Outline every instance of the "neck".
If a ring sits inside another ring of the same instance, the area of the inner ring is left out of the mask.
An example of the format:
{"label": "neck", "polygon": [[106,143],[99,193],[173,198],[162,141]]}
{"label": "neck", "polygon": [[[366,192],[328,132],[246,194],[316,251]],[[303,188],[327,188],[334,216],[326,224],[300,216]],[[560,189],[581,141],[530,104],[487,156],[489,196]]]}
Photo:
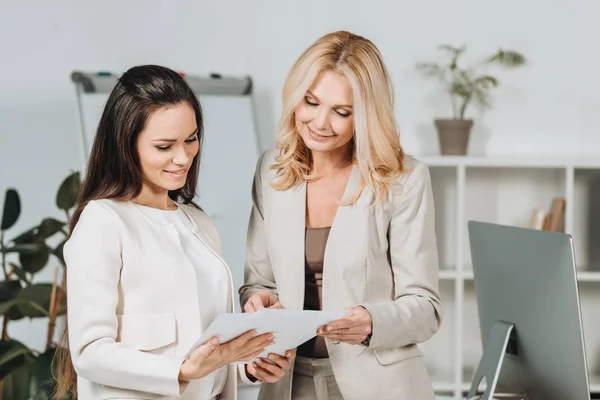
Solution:
{"label": "neck", "polygon": [[176,208],[173,202],[168,195],[168,191],[164,189],[144,184],[141,192],[136,198],[132,200],[133,203],[145,206],[159,209],[164,210],[172,210]]}
{"label": "neck", "polygon": [[341,148],[328,152],[320,152],[312,151],[312,173],[313,173],[321,177],[326,177],[334,175],[337,172],[345,169],[352,164],[352,156],[349,154],[350,146],[348,145]]}

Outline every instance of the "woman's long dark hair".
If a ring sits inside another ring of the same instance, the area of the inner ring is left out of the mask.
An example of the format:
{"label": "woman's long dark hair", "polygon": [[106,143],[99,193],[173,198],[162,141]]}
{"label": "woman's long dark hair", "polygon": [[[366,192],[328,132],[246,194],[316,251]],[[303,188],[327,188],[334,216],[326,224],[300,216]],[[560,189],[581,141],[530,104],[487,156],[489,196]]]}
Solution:
{"label": "woman's long dark hair", "polygon": [[[137,138],[152,113],[159,109],[187,103],[194,109],[198,130],[199,150],[190,167],[185,185],[179,189],[168,192],[170,198],[181,203],[194,205],[193,201],[196,191],[203,138],[203,118],[201,106],[194,92],[179,74],[167,68],[154,65],[145,65],[131,68],[121,76],[110,94],[104,109],[98,126],[78,200],[77,206],[70,222],[70,232],[72,232],[83,210],[91,200],[110,199],[125,201],[135,199],[142,191],[142,177],[139,159],[136,147]],[[76,380],[76,373],[72,364],[68,344],[67,322],[65,324],[60,346],[57,350],[55,359],[57,374],[55,398],[77,397]],[[66,287],[66,269],[64,270],[63,287]],[[66,311],[66,296],[64,306]]]}

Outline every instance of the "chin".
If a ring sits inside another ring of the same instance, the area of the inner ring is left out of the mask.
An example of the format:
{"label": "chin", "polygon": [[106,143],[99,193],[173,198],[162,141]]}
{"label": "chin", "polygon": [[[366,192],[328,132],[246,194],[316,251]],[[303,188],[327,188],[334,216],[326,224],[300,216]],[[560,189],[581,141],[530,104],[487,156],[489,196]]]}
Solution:
{"label": "chin", "polygon": [[180,189],[185,186],[186,180],[184,180],[180,183],[170,182],[163,182],[160,186],[169,191],[172,191]]}

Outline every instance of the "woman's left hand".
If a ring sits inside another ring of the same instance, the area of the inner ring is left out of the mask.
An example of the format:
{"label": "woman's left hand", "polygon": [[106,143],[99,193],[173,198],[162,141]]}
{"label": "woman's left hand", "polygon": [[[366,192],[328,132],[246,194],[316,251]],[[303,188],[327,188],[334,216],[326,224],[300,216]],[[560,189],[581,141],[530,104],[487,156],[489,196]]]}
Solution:
{"label": "woman's left hand", "polygon": [[361,306],[356,306],[348,309],[347,313],[340,319],[318,329],[317,334],[334,342],[344,342],[350,344],[359,344],[365,340],[368,335],[372,333],[372,321],[370,312],[365,308]]}
{"label": "woman's left hand", "polygon": [[268,360],[258,358],[251,364],[246,364],[246,373],[262,382],[273,383],[285,375],[285,371],[290,367],[290,361],[296,357],[296,350],[288,350],[285,357],[275,354],[270,354]]}

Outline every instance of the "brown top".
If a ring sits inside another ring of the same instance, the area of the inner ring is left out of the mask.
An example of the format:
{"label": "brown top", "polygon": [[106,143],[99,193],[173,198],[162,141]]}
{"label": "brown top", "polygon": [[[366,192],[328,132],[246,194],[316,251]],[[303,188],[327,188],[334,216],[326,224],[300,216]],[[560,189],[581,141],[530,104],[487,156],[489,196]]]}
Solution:
{"label": "brown top", "polygon": [[[322,283],[323,267],[325,248],[330,230],[330,226],[321,228],[306,228],[305,241],[305,287],[304,310],[322,310]],[[299,356],[316,358],[327,358],[328,354],[324,338],[317,336],[299,346],[297,353]]]}

